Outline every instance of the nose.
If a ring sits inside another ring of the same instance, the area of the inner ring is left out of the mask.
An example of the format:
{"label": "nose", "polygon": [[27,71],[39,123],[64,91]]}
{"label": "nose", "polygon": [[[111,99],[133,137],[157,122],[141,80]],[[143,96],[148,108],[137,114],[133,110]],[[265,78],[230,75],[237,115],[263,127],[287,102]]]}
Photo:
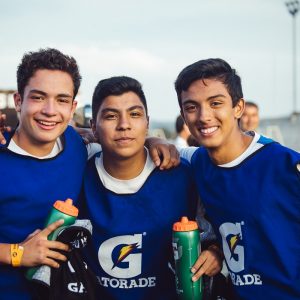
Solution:
{"label": "nose", "polygon": [[209,106],[203,105],[203,107],[202,105],[198,111],[198,120],[201,122],[207,122],[211,120],[212,118],[212,110]]}
{"label": "nose", "polygon": [[56,114],[56,110],[55,101],[51,99],[50,99],[46,101],[45,102],[42,109],[42,113],[49,116],[52,116]]}
{"label": "nose", "polygon": [[117,130],[127,130],[131,128],[130,121],[129,117],[125,114],[121,114],[119,117],[117,126]]}

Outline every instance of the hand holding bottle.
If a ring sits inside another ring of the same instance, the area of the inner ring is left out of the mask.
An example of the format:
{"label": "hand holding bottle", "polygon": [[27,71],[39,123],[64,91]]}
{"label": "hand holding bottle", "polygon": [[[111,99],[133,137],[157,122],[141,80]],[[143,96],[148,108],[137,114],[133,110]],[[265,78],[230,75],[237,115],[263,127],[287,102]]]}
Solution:
{"label": "hand holding bottle", "polygon": [[194,274],[192,278],[193,281],[197,281],[202,275],[213,276],[220,272],[222,268],[222,258],[221,251],[216,245],[212,245],[206,250],[202,251],[192,268],[191,271]]}
{"label": "hand holding bottle", "polygon": [[58,268],[60,264],[55,260],[61,261],[65,261],[66,257],[57,250],[67,251],[69,250],[69,246],[60,242],[54,241],[49,241],[48,236],[58,228],[63,225],[64,221],[65,220],[61,219],[49,225],[43,230],[37,230],[28,236],[24,242],[20,243],[24,250],[21,261],[21,266],[31,267],[41,265],[49,265],[47,266]]}

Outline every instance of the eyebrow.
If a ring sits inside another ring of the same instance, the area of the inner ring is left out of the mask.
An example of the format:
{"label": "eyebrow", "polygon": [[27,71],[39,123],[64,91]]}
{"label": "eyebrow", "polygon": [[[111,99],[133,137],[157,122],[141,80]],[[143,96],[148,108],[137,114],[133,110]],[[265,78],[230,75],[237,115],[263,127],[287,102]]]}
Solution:
{"label": "eyebrow", "polygon": [[[34,93],[39,94],[45,96],[47,96],[47,93],[43,91],[35,89],[30,90],[30,93]],[[63,93],[59,94],[55,97],[60,97],[71,98],[73,97],[69,94],[66,94]]]}
{"label": "eyebrow", "polygon": [[31,92],[29,93],[33,93],[40,94],[45,96],[48,94],[40,90],[34,89],[33,89],[29,91]]}
{"label": "eyebrow", "polygon": [[[113,112],[117,113],[121,111],[118,109],[113,108],[109,107],[106,108],[104,108],[101,113],[103,114],[104,113],[109,112]],[[127,110],[127,111],[131,111],[137,109],[144,110],[144,107],[140,105],[136,105],[129,107]]]}
{"label": "eyebrow", "polygon": [[137,109],[145,110],[144,109],[144,107],[140,105],[135,105],[127,109],[127,111],[131,111]]}
{"label": "eyebrow", "polygon": [[216,98],[220,98],[220,97],[222,98],[226,98],[226,96],[222,94],[218,94],[213,96],[208,97],[207,101],[208,100],[211,100]]}
{"label": "eyebrow", "polygon": [[190,99],[185,99],[187,100],[183,100],[182,105],[183,105],[191,103],[197,103],[197,101]]}
{"label": "eyebrow", "polygon": [[[222,94],[216,94],[218,95],[214,95],[207,98],[206,100],[212,100],[218,98],[226,98],[226,96]],[[194,103],[199,103],[195,100],[191,99],[187,99],[181,104],[185,105],[183,104]]]}

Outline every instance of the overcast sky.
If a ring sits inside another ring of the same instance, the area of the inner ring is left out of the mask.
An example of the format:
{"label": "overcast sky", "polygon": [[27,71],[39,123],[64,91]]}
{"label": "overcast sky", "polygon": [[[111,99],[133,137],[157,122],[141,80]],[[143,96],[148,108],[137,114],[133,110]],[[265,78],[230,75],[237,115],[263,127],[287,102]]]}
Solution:
{"label": "overcast sky", "polygon": [[[139,0],[84,0],[53,0],[49,1],[31,0],[0,0],[0,88],[16,88],[16,69],[24,53],[46,47],[54,47],[76,58],[80,67],[83,79],[79,98],[81,104],[90,103],[93,90],[98,81],[104,78],[117,75],[126,75],[134,77],[142,83],[148,102],[150,117],[155,120],[166,121],[174,121],[179,111],[174,88],[174,80],[183,67],[198,60],[213,57],[223,58],[236,68],[242,79],[245,98],[259,103],[262,117],[274,117],[288,115],[293,111],[292,92],[292,18],[286,8],[283,0],[151,0],[147,1]],[[300,55],[298,55],[298,77],[300,80]],[[299,54],[300,28],[297,22]],[[300,95],[300,85],[298,79],[298,95]],[[300,97],[298,97],[298,110],[300,110]]]}

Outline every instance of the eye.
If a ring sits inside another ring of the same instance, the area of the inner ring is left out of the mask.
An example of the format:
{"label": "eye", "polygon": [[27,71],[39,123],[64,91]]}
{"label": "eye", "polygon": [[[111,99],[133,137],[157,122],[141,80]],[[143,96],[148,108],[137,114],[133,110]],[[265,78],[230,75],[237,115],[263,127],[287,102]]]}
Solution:
{"label": "eye", "polygon": [[105,120],[113,120],[117,119],[117,115],[112,113],[107,113],[109,114],[105,114],[104,117]]}
{"label": "eye", "polygon": [[137,111],[132,111],[131,113],[130,111],[130,116],[132,117],[136,117],[134,118],[139,117],[143,115],[141,112]]}
{"label": "eye", "polygon": [[67,98],[58,98],[58,102],[61,103],[70,103],[70,100]]}
{"label": "eye", "polygon": [[185,111],[189,113],[193,112],[197,110],[197,106],[194,104],[189,104],[184,106],[184,111]]}
{"label": "eye", "polygon": [[221,105],[222,103],[219,101],[212,101],[211,104],[212,107],[216,107]]}
{"label": "eye", "polygon": [[43,97],[40,95],[32,95],[30,98],[34,100],[43,100]]}

